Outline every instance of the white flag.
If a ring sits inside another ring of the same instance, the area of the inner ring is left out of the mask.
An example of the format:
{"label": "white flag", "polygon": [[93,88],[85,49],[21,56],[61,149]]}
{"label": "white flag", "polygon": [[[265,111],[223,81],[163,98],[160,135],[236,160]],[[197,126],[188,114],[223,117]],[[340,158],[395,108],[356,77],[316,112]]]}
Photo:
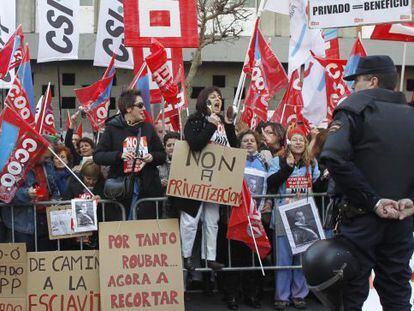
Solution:
{"label": "white flag", "polygon": [[124,22],[122,1],[116,0],[101,0],[100,4],[99,21],[98,26],[94,60],[94,66],[100,66],[107,67],[114,51],[117,55],[115,63],[115,67],[120,68],[133,69],[134,67],[132,48],[126,48],[123,43],[124,39]]}
{"label": "white flag", "polygon": [[289,78],[294,70],[298,68],[303,64],[307,64],[313,58],[310,52],[311,50],[318,56],[325,57],[325,43],[320,29],[309,29],[307,21],[307,17],[306,10],[307,0],[291,0],[290,7],[290,31],[291,37],[289,47],[289,59],[288,74]]}
{"label": "white flag", "polygon": [[39,36],[39,45],[37,63],[45,62],[78,59],[78,54],[80,23],[79,17],[80,7],[80,0],[37,0],[38,4]]}
{"label": "white flag", "polygon": [[[264,10],[272,11],[273,12],[283,14],[285,15],[289,15],[289,0],[267,0],[267,1],[264,7]],[[264,1],[266,0],[261,0]]]}
{"label": "white flag", "polygon": [[[7,5],[0,5],[0,49],[1,49],[16,29],[16,0],[11,0],[7,2]],[[10,70],[4,79],[0,80],[0,89],[9,89],[12,85],[13,81],[15,77],[15,70]]]}

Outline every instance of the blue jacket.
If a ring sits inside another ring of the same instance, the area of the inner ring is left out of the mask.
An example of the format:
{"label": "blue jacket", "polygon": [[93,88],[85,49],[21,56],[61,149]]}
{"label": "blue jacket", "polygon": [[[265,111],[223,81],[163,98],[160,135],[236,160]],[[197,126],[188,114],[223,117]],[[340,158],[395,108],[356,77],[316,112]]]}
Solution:
{"label": "blue jacket", "polygon": [[[268,182],[272,179],[271,175],[280,174],[280,175],[287,174],[284,176],[288,178],[283,181],[283,182],[277,189],[277,194],[285,194],[292,193],[290,188],[287,187],[287,185],[289,178],[306,177],[307,173],[307,169],[305,165],[300,166],[296,166],[293,168],[287,167],[286,161],[280,157],[276,157],[271,160],[270,167],[268,174]],[[280,198],[275,200],[274,208],[272,215],[272,220],[271,224],[276,227],[276,234],[279,236],[286,235],[278,208],[279,205],[287,204],[289,200],[285,198]],[[313,165],[310,165],[308,170],[312,177],[312,182],[314,182],[319,178],[320,174],[317,161],[315,160]],[[309,194],[308,189],[299,189],[304,190],[303,193],[305,196],[308,192]],[[268,187],[271,188],[271,185],[268,184]]]}
{"label": "blue jacket", "polygon": [[[20,187],[10,205],[14,207],[14,230],[21,233],[32,234],[34,233],[34,209],[32,204],[31,206],[32,201],[28,194],[28,189],[36,183],[35,175],[33,171],[30,171],[27,176],[24,184]],[[52,162],[48,161],[43,164],[47,174],[47,180],[49,185],[51,200],[60,200],[60,195],[57,184],[55,180],[54,168]],[[11,208],[4,207],[1,208],[1,212],[4,224],[10,229],[12,229],[12,221]]]}

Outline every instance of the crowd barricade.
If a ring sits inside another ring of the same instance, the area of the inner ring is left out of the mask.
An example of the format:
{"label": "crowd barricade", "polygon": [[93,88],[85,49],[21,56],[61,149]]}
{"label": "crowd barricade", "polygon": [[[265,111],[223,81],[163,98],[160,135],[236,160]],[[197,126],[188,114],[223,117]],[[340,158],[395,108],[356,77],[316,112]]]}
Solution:
{"label": "crowd barricade", "polygon": [[[157,215],[160,215],[164,202],[167,202],[168,198],[166,197],[159,197],[155,198],[147,198],[139,199],[132,211],[132,219],[136,221],[140,204],[147,202],[154,202],[156,207]],[[308,198],[306,197],[320,198],[319,206],[320,212],[320,219],[323,224],[327,216],[327,206],[329,199],[326,193],[311,193],[313,194],[301,195],[301,199]],[[253,265],[250,267],[233,267],[231,263],[231,253],[230,240],[227,240],[227,248],[229,264],[221,271],[242,271],[261,270],[262,268],[256,264],[254,259],[257,255],[252,252],[252,261]],[[280,194],[276,195],[252,195],[252,199],[270,199],[274,200],[282,198],[298,198],[297,194]],[[262,267],[265,270],[302,269],[302,266],[288,266],[266,265]],[[211,269],[207,267],[207,260],[205,260],[204,267],[198,268],[195,271],[211,271]],[[231,206],[227,206],[226,214],[227,220],[230,218]],[[203,222],[202,230],[205,230]],[[204,218],[200,218],[201,222]],[[273,235],[273,239],[277,236]],[[274,252],[273,248],[272,244],[272,252]]]}
{"label": "crowd barricade", "polygon": [[[26,206],[29,208],[33,208],[33,212],[34,232],[34,239],[35,251],[39,250],[38,249],[38,239],[37,216],[37,206],[43,206],[47,207],[49,206],[70,205],[71,201],[69,200],[65,201],[48,201],[34,202],[30,204],[18,206]],[[120,203],[116,201],[110,200],[98,200],[98,209],[101,208],[102,210],[102,220],[106,221],[105,215],[105,211],[109,204],[111,208],[117,208],[120,210],[122,221],[126,221],[126,210],[124,206]],[[11,234],[11,242],[15,243],[14,214],[14,207],[12,204],[8,204],[0,202],[0,208],[11,208],[11,219],[12,223]],[[81,237],[79,242],[81,251],[83,248],[83,238]],[[57,250],[60,250],[60,241],[61,240],[57,239]]]}

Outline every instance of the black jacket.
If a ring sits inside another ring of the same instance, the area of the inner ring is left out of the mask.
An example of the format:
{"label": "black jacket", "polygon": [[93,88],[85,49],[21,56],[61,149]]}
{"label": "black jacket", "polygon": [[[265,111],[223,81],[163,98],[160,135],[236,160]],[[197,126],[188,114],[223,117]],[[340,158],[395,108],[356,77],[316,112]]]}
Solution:
{"label": "black jacket", "polygon": [[73,159],[73,166],[79,165],[82,159],[82,157],[76,150],[75,146],[73,145],[72,138],[74,133],[74,129],[72,129],[68,128],[65,137],[65,146],[69,148],[71,152]]}
{"label": "black jacket", "polygon": [[[63,200],[70,200],[75,198],[79,198],[82,194],[87,193],[88,193],[81,183],[72,176],[68,179],[68,186],[66,191],[63,195]],[[92,190],[91,190],[94,195],[99,195],[102,199],[103,197],[104,179],[100,179],[96,184]],[[79,174],[78,175],[78,176],[82,181],[83,177]]]}
{"label": "black jacket", "polygon": [[[209,143],[217,128],[215,125],[208,121],[204,115],[198,112],[196,112],[190,116],[184,128],[184,136],[189,145],[191,150],[200,151]],[[182,210],[194,217],[195,217],[200,206],[200,201],[193,200],[175,197],[171,197],[172,206]],[[237,147],[238,143],[237,137],[235,133],[235,128],[233,124],[226,124],[223,117],[220,117],[224,125],[227,138],[231,147]]]}
{"label": "black jacket", "polygon": [[130,136],[137,136],[141,127],[141,137],[146,136],[148,145],[148,152],[153,156],[153,161],[146,164],[138,174],[140,181],[140,198],[153,197],[158,197],[162,195],[161,184],[157,167],[165,162],[166,158],[166,154],[162,144],[152,125],[146,122],[142,122],[134,126],[129,126],[122,115],[116,115],[107,120],[104,132],[96,148],[93,158],[96,163],[101,165],[110,166],[108,178],[114,178],[124,176],[123,167],[123,160],[121,157],[123,149],[123,143],[125,139]]}

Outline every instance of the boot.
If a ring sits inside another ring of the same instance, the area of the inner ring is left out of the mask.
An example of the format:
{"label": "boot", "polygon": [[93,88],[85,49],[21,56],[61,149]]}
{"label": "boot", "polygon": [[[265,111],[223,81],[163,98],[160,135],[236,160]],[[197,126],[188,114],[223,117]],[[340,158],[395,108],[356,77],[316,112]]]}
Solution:
{"label": "boot", "polygon": [[192,258],[190,257],[186,258],[183,258],[184,262],[184,268],[188,270],[189,271],[195,271],[196,268],[195,267],[192,261]]}
{"label": "boot", "polygon": [[223,269],[224,267],[224,265],[216,261],[207,260],[207,266],[214,271],[218,271]]}

